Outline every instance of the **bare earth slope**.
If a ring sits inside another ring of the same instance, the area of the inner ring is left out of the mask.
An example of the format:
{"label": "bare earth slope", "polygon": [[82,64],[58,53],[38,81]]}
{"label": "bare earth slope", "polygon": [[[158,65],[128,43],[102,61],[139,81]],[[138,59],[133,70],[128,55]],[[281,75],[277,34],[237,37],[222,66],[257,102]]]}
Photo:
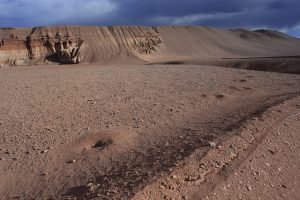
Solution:
{"label": "bare earth slope", "polygon": [[[287,125],[292,124],[290,131],[282,130],[293,137],[297,137],[298,124],[291,121],[299,114],[286,116],[294,112],[300,99],[294,100],[290,107],[281,108],[278,119],[273,111],[268,118],[259,119],[259,115],[269,108],[298,96],[300,92],[300,77],[296,75],[264,72],[195,65],[153,65],[119,65],[112,66],[80,65],[40,66],[27,66],[15,68],[1,68],[0,78],[0,199],[107,199],[111,200],[118,199],[199,199],[199,194],[205,191],[208,197],[214,187],[198,190],[197,180],[201,167],[198,162],[211,150],[215,142],[218,146],[224,141],[240,134],[240,128],[248,126],[248,120],[256,118],[264,124],[252,127],[249,141],[264,133],[270,124],[284,120]],[[244,146],[251,146],[246,141],[240,146],[222,146],[221,150],[229,151],[228,157],[224,156],[228,161],[240,154],[230,154],[242,151]],[[225,165],[221,161],[202,169],[211,172]],[[294,187],[292,183],[280,182],[284,190],[292,194]],[[241,187],[251,186],[252,191],[258,190],[252,182],[242,182]],[[265,161],[260,158],[259,162],[268,162],[275,171],[276,160]],[[169,177],[173,182],[162,183],[158,181]],[[215,186],[216,196],[220,195],[220,188]],[[293,173],[298,173],[299,169],[289,168]],[[153,190],[151,184],[161,184]],[[257,168],[261,178],[265,175]],[[179,196],[176,189],[182,189]],[[280,151],[282,144],[276,145]],[[185,167],[194,166],[185,171]],[[270,145],[271,150],[277,150]],[[173,174],[181,171],[183,174]],[[183,181],[178,184],[175,180]],[[152,194],[147,192],[149,187]],[[287,152],[287,156],[294,153]],[[228,179],[228,183],[235,180]],[[241,170],[236,167],[234,171]]]}
{"label": "bare earth slope", "polygon": [[[240,29],[232,30],[225,30],[206,27],[186,26],[150,27],[128,26],[100,27],[93,26],[89,27],[75,26],[62,26],[58,27],[17,28],[4,28],[0,29],[0,65],[4,66],[11,65],[23,65],[53,63],[52,62],[64,64],[73,63],[103,63],[107,64],[124,63],[186,63],[209,64],[221,61],[227,63],[227,66],[236,66],[224,61],[223,58],[239,59],[244,58],[276,57],[289,56],[298,56],[300,51],[300,40],[276,31],[266,30],[249,31]],[[290,68],[296,62],[285,64],[287,62],[279,60],[281,64],[279,68]],[[298,67],[291,72],[299,72]]]}

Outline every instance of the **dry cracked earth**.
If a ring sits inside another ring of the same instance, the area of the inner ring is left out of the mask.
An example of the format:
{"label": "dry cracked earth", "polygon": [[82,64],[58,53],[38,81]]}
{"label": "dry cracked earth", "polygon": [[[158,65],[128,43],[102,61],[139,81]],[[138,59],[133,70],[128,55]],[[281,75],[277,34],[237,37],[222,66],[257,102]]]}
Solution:
{"label": "dry cracked earth", "polygon": [[[0,68],[0,199],[185,199],[295,199],[299,170],[299,109],[300,75],[263,72],[197,65],[121,65],[109,66],[87,65],[49,66],[45,65],[7,68]],[[291,164],[278,167],[282,162]],[[269,178],[277,175],[280,180]],[[277,174],[279,169],[285,173]]]}

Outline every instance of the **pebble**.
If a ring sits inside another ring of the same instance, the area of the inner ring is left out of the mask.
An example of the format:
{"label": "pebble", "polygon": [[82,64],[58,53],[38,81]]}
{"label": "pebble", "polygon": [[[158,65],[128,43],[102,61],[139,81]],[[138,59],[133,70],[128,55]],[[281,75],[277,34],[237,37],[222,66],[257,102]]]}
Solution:
{"label": "pebble", "polygon": [[76,163],[76,162],[75,158],[74,160],[70,160],[66,162],[70,164],[72,163]]}
{"label": "pebble", "polygon": [[287,188],[287,186],[283,184],[282,185],[283,188]]}
{"label": "pebble", "polygon": [[248,191],[252,191],[252,189],[250,185],[248,185],[247,188]]}
{"label": "pebble", "polygon": [[43,153],[41,154],[46,153],[50,150],[47,149],[40,152]]}
{"label": "pebble", "polygon": [[276,152],[272,149],[268,148],[268,151],[272,154],[274,155]]}
{"label": "pebble", "polygon": [[217,144],[214,142],[209,142],[210,147],[212,148],[216,148]]}
{"label": "pebble", "polygon": [[280,172],[283,170],[279,167],[278,170]]}
{"label": "pebble", "polygon": [[165,189],[165,187],[161,185],[161,186],[158,187],[163,190]]}

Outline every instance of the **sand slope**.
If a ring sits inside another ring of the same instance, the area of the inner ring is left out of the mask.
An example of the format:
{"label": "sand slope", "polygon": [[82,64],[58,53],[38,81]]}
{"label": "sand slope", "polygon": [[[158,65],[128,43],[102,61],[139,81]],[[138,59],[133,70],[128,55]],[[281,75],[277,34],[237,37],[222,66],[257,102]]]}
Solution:
{"label": "sand slope", "polygon": [[[105,27],[89,26],[85,27],[79,26],[62,26],[58,27],[14,28],[5,28],[0,29],[0,64],[5,65],[18,65],[53,62],[66,63],[62,61],[61,56],[73,62],[90,63],[134,63],[183,62],[198,60],[229,58],[268,57],[289,56],[294,56],[299,54],[300,48],[300,40],[276,31],[265,30],[253,31],[249,31],[240,29],[232,30],[225,30],[206,27],[186,26],[149,27],[129,26],[123,26]],[[83,41],[83,45],[78,45],[79,41]]]}

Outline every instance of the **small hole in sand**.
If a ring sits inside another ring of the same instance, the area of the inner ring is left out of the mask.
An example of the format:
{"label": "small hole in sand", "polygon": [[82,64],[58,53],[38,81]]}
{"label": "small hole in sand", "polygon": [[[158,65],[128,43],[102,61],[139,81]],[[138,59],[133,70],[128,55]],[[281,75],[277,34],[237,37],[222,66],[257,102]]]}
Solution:
{"label": "small hole in sand", "polygon": [[97,149],[102,150],[106,148],[112,144],[113,142],[113,141],[109,139],[110,140],[100,140],[95,143],[92,147],[92,148],[96,148]]}
{"label": "small hole in sand", "polygon": [[216,94],[215,97],[219,99],[222,98],[226,97],[225,96],[224,94]]}

